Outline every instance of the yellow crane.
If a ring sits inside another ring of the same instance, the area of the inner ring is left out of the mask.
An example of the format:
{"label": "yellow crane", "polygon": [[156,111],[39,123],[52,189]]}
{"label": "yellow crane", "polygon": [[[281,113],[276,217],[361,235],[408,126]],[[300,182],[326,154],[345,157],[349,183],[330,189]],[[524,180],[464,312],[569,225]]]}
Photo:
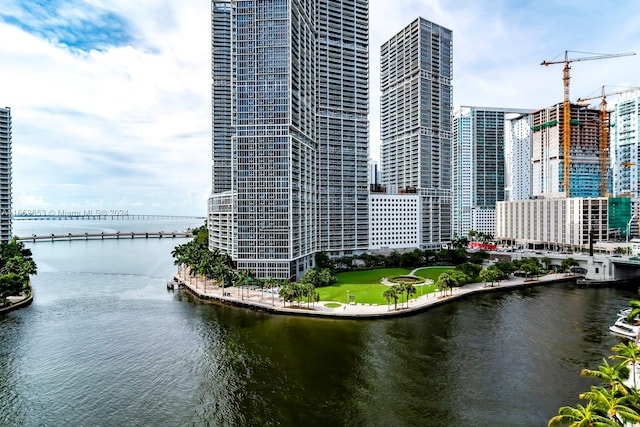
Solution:
{"label": "yellow crane", "polygon": [[[609,112],[607,108],[607,96],[617,95],[636,90],[640,90],[640,87],[633,87],[607,93],[605,93],[605,86],[602,86],[600,95],[578,99],[577,102],[580,103],[591,100],[601,99],[600,106],[600,175],[600,195],[605,198],[607,194],[607,174],[608,164],[609,142]],[[622,162],[622,165],[628,167],[625,163],[630,163],[628,162]]]}
{"label": "yellow crane", "polygon": [[563,180],[566,197],[570,197],[570,149],[571,145],[570,130],[570,68],[570,63],[575,62],[593,60],[606,59],[618,57],[635,55],[635,52],[612,54],[596,54],[586,53],[592,56],[572,58],[569,58],[569,53],[584,53],[586,52],[576,52],[567,50],[564,54],[564,59],[557,61],[544,61],[540,64],[546,66],[557,64],[564,64],[563,73],[564,98],[563,103],[563,158],[563,171],[564,173]]}

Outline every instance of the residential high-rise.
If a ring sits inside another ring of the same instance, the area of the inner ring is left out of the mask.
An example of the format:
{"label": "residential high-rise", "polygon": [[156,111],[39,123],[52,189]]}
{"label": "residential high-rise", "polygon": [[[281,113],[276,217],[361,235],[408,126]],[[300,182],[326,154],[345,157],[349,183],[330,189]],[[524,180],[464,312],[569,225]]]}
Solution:
{"label": "residential high-rise", "polygon": [[382,182],[390,192],[417,194],[421,196],[422,212],[422,246],[447,241],[451,238],[451,123],[452,101],[452,31],[422,18],[418,18],[384,44],[381,49],[381,148]]}
{"label": "residential high-rise", "polygon": [[531,154],[532,150],[531,145],[531,114],[523,114],[506,120],[505,129],[505,201],[526,200],[531,198],[531,167]]}
{"label": "residential high-rise", "polygon": [[[561,103],[548,108],[542,109],[532,113],[532,196],[565,195],[564,178],[563,122],[562,115],[563,107]],[[570,112],[571,139],[570,164],[570,182],[569,197],[600,197],[600,114],[599,110],[591,109],[584,106],[572,104]]]}
{"label": "residential high-rise", "polygon": [[246,1],[212,0],[212,28],[213,180],[209,208],[210,247],[227,251],[239,270],[251,269],[260,277],[286,278],[297,277],[313,265],[314,253],[324,250],[335,256],[366,250],[368,243],[368,2],[361,0],[282,0]]}
{"label": "residential high-rise", "polygon": [[0,241],[5,242],[10,241],[12,237],[12,128],[11,111],[10,107],[0,108]]}
{"label": "residential high-rise", "polygon": [[611,120],[614,125],[611,129],[611,154],[613,170],[613,196],[640,197],[639,191],[638,168],[640,161],[639,151],[640,139],[640,129],[638,119],[640,115],[640,91],[632,91],[621,94],[615,105]]}
{"label": "residential high-rise", "polygon": [[496,202],[505,200],[505,142],[507,138],[505,126],[506,121],[531,110],[503,108],[463,106],[454,113],[452,147],[452,165],[453,213],[452,217],[453,232],[459,236],[466,236],[470,230],[491,234],[495,233],[495,210]]}

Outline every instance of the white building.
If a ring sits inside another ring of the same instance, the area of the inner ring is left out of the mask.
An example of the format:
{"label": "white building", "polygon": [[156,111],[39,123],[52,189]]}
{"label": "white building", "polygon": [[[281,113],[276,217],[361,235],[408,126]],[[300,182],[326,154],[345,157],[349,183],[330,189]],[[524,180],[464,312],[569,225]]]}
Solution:
{"label": "white building", "polygon": [[504,200],[508,201],[519,200],[526,200],[531,198],[532,194],[531,177],[532,159],[531,132],[532,121],[530,114],[524,114],[516,117],[507,119],[505,125],[505,196]]}
{"label": "white building", "polygon": [[367,0],[275,0],[267,2],[250,1],[212,0],[212,92],[213,152],[212,193],[209,202],[210,247],[226,250],[239,270],[252,269],[258,277],[295,278],[312,266],[315,253],[322,250],[335,257],[368,249],[368,5]]}
{"label": "white building", "polygon": [[608,240],[608,198],[582,198],[578,197],[570,198],[558,197],[556,198],[543,198],[528,200],[498,202],[496,210],[496,240],[511,245],[530,248],[549,248],[553,249],[574,248],[588,249],[591,233],[594,242]]}
{"label": "white building", "polygon": [[5,242],[10,241],[12,237],[12,141],[12,130],[11,109],[8,107],[0,108],[0,241]]}
{"label": "white building", "polygon": [[422,248],[422,205],[420,195],[391,195],[379,193],[373,193],[369,195],[370,223],[369,231],[370,239],[370,250]]}
{"label": "white building", "polygon": [[612,125],[611,131],[611,158],[613,169],[613,193],[614,197],[624,196],[639,197],[638,164],[640,164],[639,149],[640,136],[638,122],[640,114],[640,91],[630,91],[620,95],[614,106],[614,111],[611,118]]}
{"label": "white building", "polygon": [[422,18],[418,18],[381,46],[381,144],[382,184],[391,192],[419,195],[422,208],[422,241],[426,246],[451,240],[451,122],[452,100],[452,31]]}

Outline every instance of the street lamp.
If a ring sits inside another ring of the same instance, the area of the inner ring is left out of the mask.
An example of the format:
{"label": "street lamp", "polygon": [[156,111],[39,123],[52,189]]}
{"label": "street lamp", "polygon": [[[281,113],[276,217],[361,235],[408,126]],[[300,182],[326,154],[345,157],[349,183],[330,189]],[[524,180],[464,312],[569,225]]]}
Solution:
{"label": "street lamp", "polygon": [[349,304],[349,296],[350,290],[345,291],[347,292],[347,304]]}

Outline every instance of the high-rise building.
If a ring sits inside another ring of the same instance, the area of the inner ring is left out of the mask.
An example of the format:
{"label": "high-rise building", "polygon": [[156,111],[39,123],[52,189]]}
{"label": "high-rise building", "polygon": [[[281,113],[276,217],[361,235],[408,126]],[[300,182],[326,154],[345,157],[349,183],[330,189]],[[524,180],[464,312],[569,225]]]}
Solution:
{"label": "high-rise building", "polygon": [[382,182],[390,193],[405,193],[421,195],[422,223],[421,245],[426,245],[448,241],[451,237],[451,123],[452,101],[452,31],[422,18],[418,18],[382,45],[381,52],[381,147]]}
{"label": "high-rise building", "polygon": [[505,201],[526,200],[531,198],[531,170],[532,166],[531,161],[531,114],[523,114],[506,120],[505,129]]}
{"label": "high-rise building", "polygon": [[632,91],[621,94],[615,105],[611,120],[612,124],[611,131],[611,154],[613,170],[613,196],[640,197],[639,191],[638,168],[640,161],[639,153],[640,131],[638,119],[640,115],[640,91]]}
{"label": "high-rise building", "polygon": [[453,232],[459,236],[466,236],[470,230],[491,234],[495,233],[495,210],[496,202],[505,200],[505,143],[507,136],[505,125],[507,120],[519,116],[531,110],[485,107],[462,106],[454,112],[452,146],[452,165],[453,213],[452,218]]}
{"label": "high-rise building", "polygon": [[282,0],[248,1],[212,0],[212,28],[213,180],[209,208],[210,247],[227,251],[239,270],[251,269],[260,277],[286,278],[297,277],[313,265],[314,253],[324,250],[335,256],[366,250],[368,245],[368,2],[362,0],[304,1]]}
{"label": "high-rise building", "polygon": [[[565,194],[564,181],[564,175],[563,118],[563,104],[559,103],[551,107],[532,112],[532,196],[548,196]],[[599,110],[591,109],[581,105],[572,104],[570,111],[571,141],[570,158],[570,180],[569,197],[600,197],[600,114]]]}
{"label": "high-rise building", "polygon": [[11,111],[10,107],[0,108],[0,242],[8,242],[12,237],[12,128]]}

